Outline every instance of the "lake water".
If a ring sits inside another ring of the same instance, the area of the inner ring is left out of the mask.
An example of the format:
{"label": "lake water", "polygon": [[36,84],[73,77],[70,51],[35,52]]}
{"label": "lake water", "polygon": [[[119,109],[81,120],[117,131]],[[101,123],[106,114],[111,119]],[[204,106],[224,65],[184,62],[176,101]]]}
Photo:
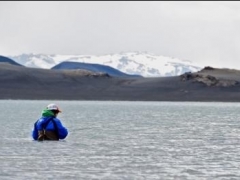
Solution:
{"label": "lake water", "polygon": [[[0,100],[0,131],[1,135],[0,142],[0,180],[21,180],[32,179],[36,180],[49,179],[61,179],[88,180],[92,179],[113,180],[131,180],[160,179],[164,180],[179,179],[188,180],[240,179],[240,103],[169,102],[137,102],[115,101],[42,101]],[[69,135],[65,140],[57,142],[37,142],[32,140],[31,133],[34,122],[40,117],[41,111],[49,103],[57,103],[63,112],[58,117],[69,131]]]}

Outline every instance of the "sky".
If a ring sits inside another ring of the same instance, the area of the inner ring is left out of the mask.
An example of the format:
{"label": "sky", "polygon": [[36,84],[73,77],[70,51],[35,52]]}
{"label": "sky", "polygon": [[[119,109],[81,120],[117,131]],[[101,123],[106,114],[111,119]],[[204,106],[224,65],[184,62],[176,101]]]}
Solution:
{"label": "sky", "polygon": [[78,55],[102,55],[136,51],[177,58],[190,61],[199,65],[226,68],[240,69],[240,1],[98,1],[9,1],[0,1],[0,55],[7,56],[19,55],[24,53],[45,54]]}

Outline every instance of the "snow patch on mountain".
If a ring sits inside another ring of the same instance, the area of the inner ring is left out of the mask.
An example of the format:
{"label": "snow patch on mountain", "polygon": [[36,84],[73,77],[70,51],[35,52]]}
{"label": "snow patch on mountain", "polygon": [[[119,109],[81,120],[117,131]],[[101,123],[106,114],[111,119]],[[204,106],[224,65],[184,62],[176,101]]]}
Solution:
{"label": "snow patch on mountain", "polygon": [[130,74],[140,75],[146,77],[174,76],[182,74],[186,72],[195,72],[200,70],[204,67],[198,66],[200,65],[194,64],[188,60],[182,60],[177,58],[155,55],[149,53],[143,52],[126,52],[128,53],[110,54],[98,56],[94,55],[57,55],[35,54],[21,54],[23,55],[8,57],[23,65],[28,67],[49,69],[58,64],[65,61],[76,62],[89,63],[105,65],[112,67],[116,69],[125,73]]}

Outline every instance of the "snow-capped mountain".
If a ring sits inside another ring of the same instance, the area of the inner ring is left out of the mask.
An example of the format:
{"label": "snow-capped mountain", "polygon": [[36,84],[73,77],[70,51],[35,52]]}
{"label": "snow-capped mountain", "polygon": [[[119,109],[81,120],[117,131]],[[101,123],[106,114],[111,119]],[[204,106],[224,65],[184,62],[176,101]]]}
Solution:
{"label": "snow-capped mountain", "polygon": [[146,77],[174,76],[182,74],[186,72],[194,72],[198,71],[203,68],[197,65],[195,65],[190,61],[186,60],[182,60],[177,58],[155,55],[143,52],[127,52],[129,53],[124,53],[104,55],[97,56],[93,55],[57,55],[35,54],[24,54],[17,56],[8,56],[13,60],[27,67],[42,68],[49,69],[58,64],[65,61],[76,62],[91,63],[105,65],[112,67],[120,71],[128,74],[139,75]]}

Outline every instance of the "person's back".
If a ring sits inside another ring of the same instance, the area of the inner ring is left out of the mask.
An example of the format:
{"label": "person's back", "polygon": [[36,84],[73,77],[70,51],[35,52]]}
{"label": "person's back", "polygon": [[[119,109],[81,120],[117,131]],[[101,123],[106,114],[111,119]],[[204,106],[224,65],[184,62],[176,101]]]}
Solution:
{"label": "person's back", "polygon": [[42,141],[45,140],[55,140],[64,139],[67,137],[68,133],[68,132],[67,128],[64,127],[61,122],[57,117],[58,113],[61,112],[56,104],[49,104],[46,109],[45,108],[42,112],[42,117],[37,120],[34,125],[32,133],[32,136],[34,140]]}

